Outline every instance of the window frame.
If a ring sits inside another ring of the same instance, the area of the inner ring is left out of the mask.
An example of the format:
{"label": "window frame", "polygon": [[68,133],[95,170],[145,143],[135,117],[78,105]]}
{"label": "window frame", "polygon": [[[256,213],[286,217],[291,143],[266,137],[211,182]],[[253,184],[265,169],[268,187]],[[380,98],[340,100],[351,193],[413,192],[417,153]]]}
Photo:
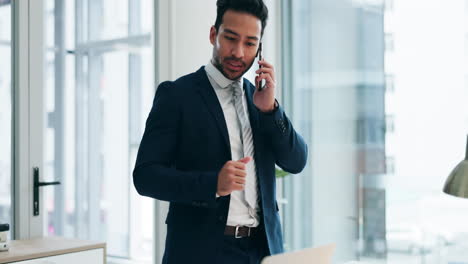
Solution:
{"label": "window frame", "polygon": [[[43,143],[42,138],[43,132],[42,99],[43,83],[43,14],[34,10],[42,10],[44,0],[18,0],[12,2],[12,17],[13,23],[12,32],[13,76],[12,80],[13,86],[13,98],[14,141],[13,197],[14,224],[13,239],[25,239],[43,236],[42,227],[43,219],[42,215],[33,216],[33,184],[32,180],[33,172],[33,167],[38,167],[41,173],[43,169],[42,155]],[[39,197],[42,206],[43,197],[41,190]]]}
{"label": "window frame", "polygon": [[[45,51],[44,22],[44,0],[16,0],[11,2],[11,10],[12,23],[11,27],[12,37],[11,57],[12,73],[12,181],[12,222],[11,239],[27,239],[46,236],[44,228],[45,208],[43,191],[40,187],[40,216],[33,216],[33,168],[38,166],[40,173],[40,179],[44,179],[44,133],[45,129],[44,78],[45,69],[44,62]],[[152,48],[152,33],[136,35],[111,41],[102,41],[94,42],[90,45],[84,45],[78,46],[78,51],[87,51],[100,48],[100,52],[107,52],[113,49],[104,49],[108,47],[112,47],[116,44],[124,44],[128,46],[144,44]],[[134,102],[139,102],[137,97]]]}

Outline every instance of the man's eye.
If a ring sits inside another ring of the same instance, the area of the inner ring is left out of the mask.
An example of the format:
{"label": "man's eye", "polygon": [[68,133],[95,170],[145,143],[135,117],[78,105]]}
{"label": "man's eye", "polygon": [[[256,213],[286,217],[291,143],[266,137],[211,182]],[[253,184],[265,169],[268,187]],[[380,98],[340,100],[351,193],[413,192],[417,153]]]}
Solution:
{"label": "man's eye", "polygon": [[225,36],[226,39],[232,41],[236,39],[234,38],[229,36]]}
{"label": "man's eye", "polygon": [[252,47],[256,45],[255,43],[249,43],[251,42],[247,43],[247,45]]}

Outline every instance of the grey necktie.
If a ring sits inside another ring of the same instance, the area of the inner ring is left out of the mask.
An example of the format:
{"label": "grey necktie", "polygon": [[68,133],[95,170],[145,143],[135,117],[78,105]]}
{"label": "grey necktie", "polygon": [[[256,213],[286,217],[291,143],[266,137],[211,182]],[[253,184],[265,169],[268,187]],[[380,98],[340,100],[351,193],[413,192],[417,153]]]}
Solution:
{"label": "grey necktie", "polygon": [[[240,81],[236,81],[231,84],[233,91],[233,100],[240,126],[241,134],[241,139],[243,146],[243,157],[251,156],[253,160],[254,155],[254,151],[253,138],[250,123],[247,116],[246,108],[243,103],[242,89]],[[252,208],[256,208],[257,202],[257,184],[255,163],[252,159],[246,166],[246,173],[247,171],[245,190],[245,198],[248,204]]]}

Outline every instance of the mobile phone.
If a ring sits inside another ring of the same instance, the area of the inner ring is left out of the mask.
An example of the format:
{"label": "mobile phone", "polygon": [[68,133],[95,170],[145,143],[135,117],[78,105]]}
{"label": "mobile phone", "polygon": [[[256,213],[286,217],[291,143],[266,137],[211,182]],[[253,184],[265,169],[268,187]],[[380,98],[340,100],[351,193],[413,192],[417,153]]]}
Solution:
{"label": "mobile phone", "polygon": [[[259,81],[261,82],[257,82],[256,85],[258,90],[261,91],[264,89],[266,82],[263,78],[262,80]],[[257,56],[259,61],[262,60],[262,42],[260,42],[258,51]],[[262,65],[259,65],[259,69],[262,68]]]}

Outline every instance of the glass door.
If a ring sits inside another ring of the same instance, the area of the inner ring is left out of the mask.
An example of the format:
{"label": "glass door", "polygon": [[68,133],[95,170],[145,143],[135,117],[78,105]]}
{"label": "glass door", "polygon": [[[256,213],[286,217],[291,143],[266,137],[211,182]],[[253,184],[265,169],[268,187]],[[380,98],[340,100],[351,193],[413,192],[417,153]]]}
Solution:
{"label": "glass door", "polygon": [[43,226],[45,235],[106,241],[108,257],[144,262],[152,262],[154,214],[152,199],[139,196],[134,189],[131,176],[146,117],[151,105],[154,92],[152,44],[153,0],[44,0],[45,71],[44,88],[45,102],[44,156],[46,181],[60,180],[62,184],[59,188],[49,188],[44,191],[45,202],[42,213],[44,220]]}

